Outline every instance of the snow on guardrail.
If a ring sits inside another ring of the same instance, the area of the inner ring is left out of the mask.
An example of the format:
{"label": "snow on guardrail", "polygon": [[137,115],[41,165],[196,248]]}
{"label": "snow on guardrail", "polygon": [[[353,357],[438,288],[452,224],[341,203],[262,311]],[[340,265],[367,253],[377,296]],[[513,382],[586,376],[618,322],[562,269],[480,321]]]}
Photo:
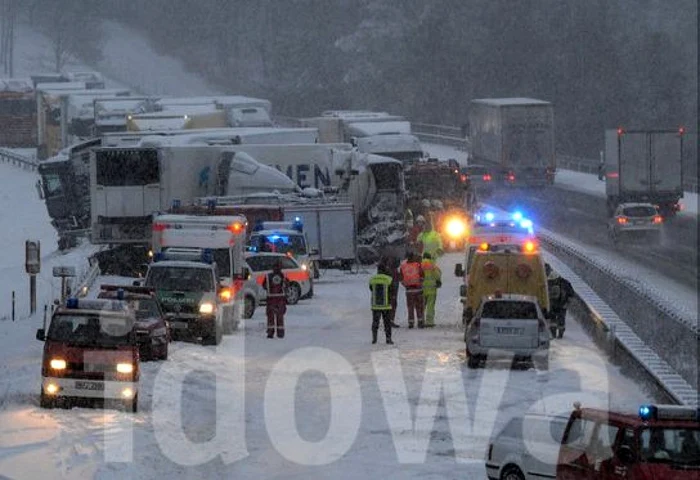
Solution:
{"label": "snow on guardrail", "polygon": [[36,161],[28,157],[26,157],[18,153],[4,148],[0,148],[0,162],[7,163],[16,166],[31,170],[36,170],[38,165]]}

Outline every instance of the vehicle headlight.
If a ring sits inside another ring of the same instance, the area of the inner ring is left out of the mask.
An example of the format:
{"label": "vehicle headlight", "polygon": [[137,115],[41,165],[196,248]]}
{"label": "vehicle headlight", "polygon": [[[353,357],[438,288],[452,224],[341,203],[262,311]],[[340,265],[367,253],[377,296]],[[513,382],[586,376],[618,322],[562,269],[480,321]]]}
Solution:
{"label": "vehicle headlight", "polygon": [[61,370],[66,369],[67,364],[65,360],[61,359],[52,359],[50,362],[50,367],[53,369],[57,370]]}
{"label": "vehicle headlight", "polygon": [[133,372],[133,364],[129,363],[118,363],[116,367],[117,372],[124,374],[128,374]]}
{"label": "vehicle headlight", "polygon": [[301,264],[301,268],[303,271],[307,271],[308,270],[308,266],[305,264]]}
{"label": "vehicle headlight", "polygon": [[209,302],[205,302],[205,303],[200,304],[199,311],[199,313],[204,314],[210,314],[214,312],[214,306],[213,304]]}
{"label": "vehicle headlight", "polygon": [[466,230],[466,225],[462,220],[455,218],[448,220],[446,227],[446,232],[450,237],[457,238],[463,236]]}

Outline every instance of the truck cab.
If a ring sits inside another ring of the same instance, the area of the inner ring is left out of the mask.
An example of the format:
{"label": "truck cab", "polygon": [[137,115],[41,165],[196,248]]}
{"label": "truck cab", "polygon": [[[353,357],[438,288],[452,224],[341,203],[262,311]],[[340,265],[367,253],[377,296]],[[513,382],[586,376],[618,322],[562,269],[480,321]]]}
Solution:
{"label": "truck cab", "polygon": [[614,412],[593,408],[583,408],[577,402],[569,418],[560,446],[556,478],[564,480],[601,479],[623,478],[633,480],[647,480],[666,479],[683,480],[697,479],[700,475],[700,408],[671,405],[642,405],[636,414],[629,412]]}
{"label": "truck cab", "polygon": [[158,300],[168,320],[173,338],[176,339],[188,337],[191,341],[201,337],[203,345],[217,345],[221,343],[224,327],[229,331],[233,329],[233,311],[230,290],[228,295],[223,293],[227,290],[217,283],[216,266],[212,260],[211,252],[194,249],[182,249],[172,248],[167,251],[156,254],[153,262],[149,265],[145,280],[145,286],[155,289]]}
{"label": "truck cab", "polygon": [[69,298],[63,306],[58,306],[52,314],[48,329],[42,328],[37,331],[36,338],[45,342],[42,360],[42,379],[40,402],[41,408],[50,408],[87,400],[122,403],[129,411],[136,412],[138,407],[139,353],[133,330],[136,320],[134,313],[125,302],[108,300],[89,300]]}

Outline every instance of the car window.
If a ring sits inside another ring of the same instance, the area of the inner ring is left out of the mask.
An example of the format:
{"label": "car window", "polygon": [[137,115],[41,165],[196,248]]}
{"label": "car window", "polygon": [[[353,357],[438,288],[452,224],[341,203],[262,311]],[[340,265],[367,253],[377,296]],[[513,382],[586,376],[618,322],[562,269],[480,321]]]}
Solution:
{"label": "car window", "polygon": [[623,215],[631,217],[648,217],[656,215],[656,209],[652,207],[646,206],[636,206],[632,207],[625,207],[623,210]]}
{"label": "car window", "polygon": [[525,440],[539,442],[544,442],[560,444],[567,423],[566,419],[544,417],[540,418],[536,417],[528,417],[524,426],[522,436]]}
{"label": "car window", "polygon": [[592,421],[580,418],[575,418],[571,423],[566,440],[567,445],[574,448],[585,449],[590,443],[593,433],[596,424]]}
{"label": "car window", "polygon": [[212,271],[210,269],[182,267],[165,266],[152,268],[148,272],[146,280],[146,286],[152,286],[159,290],[177,290],[189,292],[196,292],[211,291],[215,290]]}
{"label": "car window", "polygon": [[619,431],[619,427],[605,423],[600,423],[587,449],[589,455],[596,460],[604,460],[612,457],[612,447]]}
{"label": "car window", "polygon": [[522,429],[523,421],[521,417],[512,418],[501,431],[498,436],[501,437],[518,438],[522,438]]}
{"label": "car window", "polygon": [[247,258],[247,262],[251,270],[255,272],[266,270],[263,262],[264,258],[265,257],[259,256],[252,256]]}
{"label": "car window", "polygon": [[520,301],[491,301],[484,304],[481,314],[482,318],[503,319],[515,318],[518,319],[538,319],[536,305],[532,302]]}
{"label": "car window", "polygon": [[285,257],[281,259],[282,267],[282,269],[294,269],[299,268],[298,264],[291,258],[287,257]]}

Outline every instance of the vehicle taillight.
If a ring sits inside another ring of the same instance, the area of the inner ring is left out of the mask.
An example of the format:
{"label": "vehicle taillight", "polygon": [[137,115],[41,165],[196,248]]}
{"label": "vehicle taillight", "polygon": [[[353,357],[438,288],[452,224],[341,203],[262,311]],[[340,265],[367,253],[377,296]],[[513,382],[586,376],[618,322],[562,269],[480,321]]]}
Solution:
{"label": "vehicle taillight", "polygon": [[232,296],[232,292],[230,288],[225,288],[220,290],[219,295],[220,299],[225,302],[231,301],[230,300]]}
{"label": "vehicle taillight", "polygon": [[462,174],[460,177],[461,182],[465,183],[467,181],[468,177],[467,175]]}
{"label": "vehicle taillight", "polygon": [[154,223],[152,227],[152,230],[155,231],[163,231],[169,227],[169,225],[164,223]]}
{"label": "vehicle taillight", "polygon": [[490,174],[487,174],[483,175],[483,180],[486,181],[491,181],[491,179],[492,179]]}
{"label": "vehicle taillight", "polygon": [[228,226],[228,230],[232,233],[235,234],[239,234],[243,232],[244,226],[242,223],[238,222],[233,222]]}
{"label": "vehicle taillight", "polygon": [[515,175],[511,173],[507,175],[507,180],[511,182],[514,182],[515,180]]}
{"label": "vehicle taillight", "polygon": [[660,224],[664,221],[663,220],[662,216],[658,215],[655,215],[653,218],[653,223],[656,224]]}
{"label": "vehicle taillight", "polygon": [[627,224],[628,222],[628,221],[627,217],[621,216],[619,217],[617,217],[617,222],[620,224]]}

